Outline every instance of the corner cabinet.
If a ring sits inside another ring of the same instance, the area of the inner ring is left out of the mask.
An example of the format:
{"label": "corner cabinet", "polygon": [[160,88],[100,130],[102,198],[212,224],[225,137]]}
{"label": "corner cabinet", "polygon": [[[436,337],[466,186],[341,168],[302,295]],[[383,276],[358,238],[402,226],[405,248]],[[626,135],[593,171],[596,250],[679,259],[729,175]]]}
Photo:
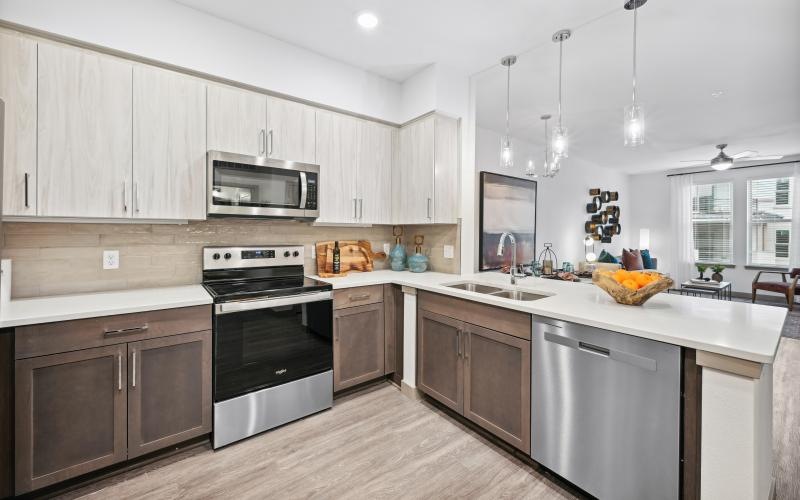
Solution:
{"label": "corner cabinet", "polygon": [[399,148],[397,165],[393,172],[393,200],[394,224],[405,224],[457,223],[458,216],[459,190],[459,120],[434,113],[423,117],[401,127],[399,134]]}
{"label": "corner cabinet", "polygon": [[[419,390],[515,447],[526,453],[530,453],[530,438],[531,316],[526,314],[428,292],[420,292],[418,296],[417,385]],[[504,331],[490,329],[491,325]]]}
{"label": "corner cabinet", "polygon": [[132,64],[123,60],[80,49],[65,46],[40,43],[38,49],[38,112],[37,116],[38,142],[38,168],[37,191],[38,215],[49,217],[130,217],[132,209]]}
{"label": "corner cabinet", "polygon": [[19,495],[210,433],[211,429],[211,310],[209,306],[192,307],[20,327],[15,330],[15,492]]}
{"label": "corner cabinet", "polygon": [[3,186],[2,211],[3,215],[36,216],[37,156],[36,104],[37,100],[37,43],[29,39],[0,33],[0,60],[3,66],[0,70],[0,97],[5,104],[3,167]]}

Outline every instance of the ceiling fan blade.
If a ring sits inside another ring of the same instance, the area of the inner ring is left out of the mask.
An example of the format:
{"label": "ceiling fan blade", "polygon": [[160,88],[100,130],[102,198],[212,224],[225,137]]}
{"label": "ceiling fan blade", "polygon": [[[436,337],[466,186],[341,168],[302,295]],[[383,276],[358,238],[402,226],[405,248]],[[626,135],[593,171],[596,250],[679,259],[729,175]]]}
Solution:
{"label": "ceiling fan blade", "polygon": [[732,156],[733,159],[739,159],[756,157],[758,156],[758,152],[756,151],[750,150],[746,150],[740,152],[733,155]]}
{"label": "ceiling fan blade", "polygon": [[735,158],[738,159],[749,161],[775,160],[781,159],[785,156],[781,155],[758,155],[760,156],[755,156],[743,158]]}
{"label": "ceiling fan blade", "polygon": [[710,165],[710,161],[706,160],[683,160],[685,161],[681,161],[681,163],[686,163],[690,164],[686,166],[708,166]]}

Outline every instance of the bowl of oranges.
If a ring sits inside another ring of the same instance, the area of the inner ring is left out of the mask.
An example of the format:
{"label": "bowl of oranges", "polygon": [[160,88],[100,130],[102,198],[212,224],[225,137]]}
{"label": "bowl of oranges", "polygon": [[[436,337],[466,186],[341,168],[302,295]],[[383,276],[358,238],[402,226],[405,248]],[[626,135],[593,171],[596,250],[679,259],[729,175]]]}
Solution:
{"label": "bowl of oranges", "polygon": [[655,271],[628,271],[620,268],[619,270],[596,270],[591,277],[593,282],[612,296],[617,303],[628,305],[642,305],[653,296],[673,286],[673,280]]}

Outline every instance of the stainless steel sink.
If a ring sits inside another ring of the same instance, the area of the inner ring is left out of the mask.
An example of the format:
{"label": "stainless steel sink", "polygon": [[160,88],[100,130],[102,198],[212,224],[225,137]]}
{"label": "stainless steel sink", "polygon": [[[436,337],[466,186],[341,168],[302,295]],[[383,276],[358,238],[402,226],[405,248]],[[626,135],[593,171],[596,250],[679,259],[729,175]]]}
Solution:
{"label": "stainless steel sink", "polygon": [[542,299],[548,296],[539,294],[516,290],[502,290],[496,292],[490,293],[490,295],[500,297],[521,301],[530,301]]}
{"label": "stainless steel sink", "polygon": [[472,282],[466,282],[462,283],[458,283],[450,285],[447,285],[447,287],[485,294],[492,294],[496,292],[500,292],[504,290],[502,288],[496,287],[481,284]]}

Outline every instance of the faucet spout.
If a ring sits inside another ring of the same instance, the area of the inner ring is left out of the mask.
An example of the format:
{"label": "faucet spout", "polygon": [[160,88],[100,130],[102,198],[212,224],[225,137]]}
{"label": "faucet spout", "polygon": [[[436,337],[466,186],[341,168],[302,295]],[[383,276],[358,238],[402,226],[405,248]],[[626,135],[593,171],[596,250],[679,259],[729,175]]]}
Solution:
{"label": "faucet spout", "polygon": [[502,256],[504,251],[505,245],[505,241],[507,238],[511,242],[512,250],[512,263],[510,271],[510,281],[512,285],[516,285],[516,278],[521,275],[517,275],[516,253],[517,255],[516,246],[516,242],[515,238],[513,234],[509,232],[504,232],[501,236],[498,245],[497,256]]}

